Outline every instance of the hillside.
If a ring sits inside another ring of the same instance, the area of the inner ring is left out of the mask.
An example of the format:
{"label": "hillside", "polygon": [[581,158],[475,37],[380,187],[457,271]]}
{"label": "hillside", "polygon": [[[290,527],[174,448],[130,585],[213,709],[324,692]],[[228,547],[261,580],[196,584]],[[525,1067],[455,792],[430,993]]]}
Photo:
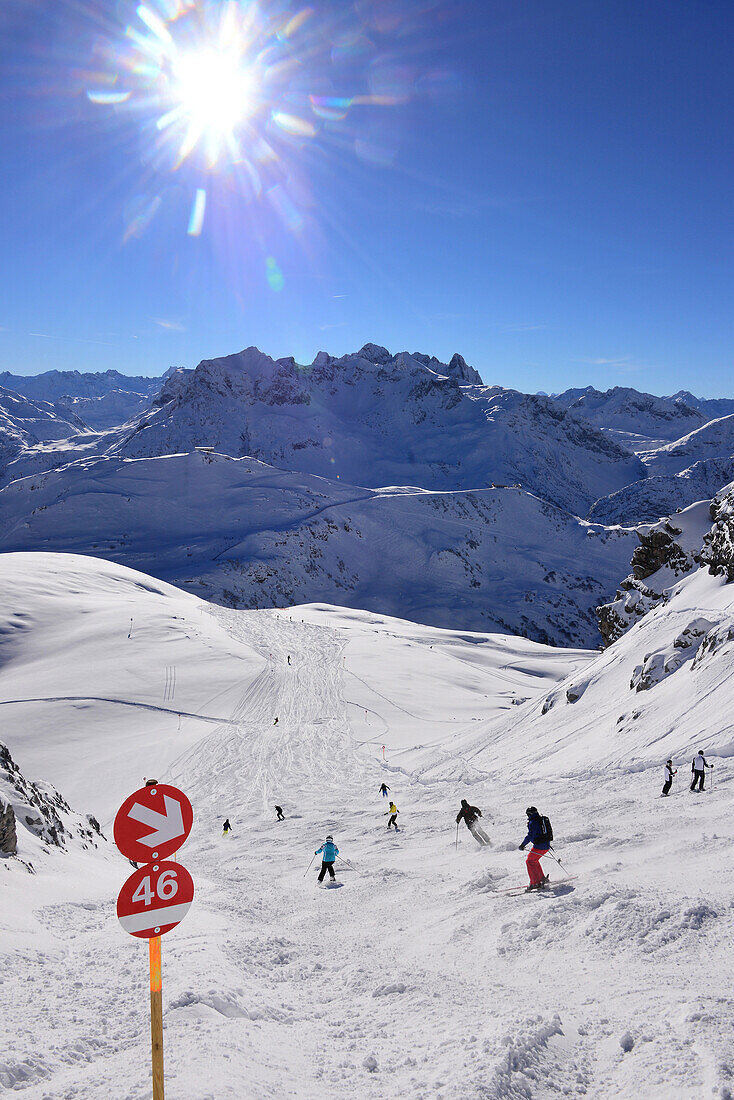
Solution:
{"label": "hillside", "polygon": [[667,475],[675,475],[690,467],[695,463],[715,459],[728,460],[734,456],[734,414],[708,422],[700,428],[666,445],[648,453],[641,454],[649,476]]}
{"label": "hillside", "polygon": [[599,642],[594,608],[611,597],[626,570],[637,536],[634,530],[590,525],[520,489],[494,489],[439,494],[413,489],[369,490],[313,476],[285,472],[255,461],[197,452],[152,459],[101,458],[77,462],[60,470],[18,479],[0,491],[0,551],[51,550],[98,555],[147,572],[217,602],[236,607],[283,606],[308,601],[337,603],[444,627],[505,631],[556,644],[595,645]]}
{"label": "hillside", "polygon": [[699,461],[677,474],[669,475],[655,475],[634,483],[596,502],[589,511],[587,518],[591,521],[610,525],[619,523],[627,525],[654,522],[661,517],[686,507],[697,501],[710,499],[725,485],[734,480],[734,455],[727,458],[712,458]]}
{"label": "hillside", "polygon": [[[3,634],[0,700],[8,745],[22,773],[57,784],[75,807],[99,811],[104,832],[120,799],[151,773],[179,784],[194,803],[195,830],[179,856],[196,879],[196,900],[184,923],[163,940],[167,1091],[190,1100],[241,1100],[244,1081],[252,1096],[376,1100],[396,1093],[408,1100],[580,1096],[606,1100],[639,1095],[678,1100],[728,1094],[732,1001],[730,814],[732,732],[722,717],[732,708],[732,586],[703,572],[685,580],[669,604],[652,612],[604,654],[553,650],[507,637],[434,630],[332,606],[261,612],[209,611],[196,599],[110,563],[61,555],[1,555]],[[34,839],[22,835],[23,851],[0,863],[5,980],[0,987],[0,1082],[13,1092],[107,1100],[123,1080],[130,1096],[148,1095],[146,948],[121,932],[114,915],[114,896],[131,868],[110,851],[72,847],[45,855],[41,874],[28,875],[21,861]],[[508,898],[501,890],[524,881],[524,807],[533,802],[553,819],[555,851],[575,877],[546,858],[553,885],[543,894]],[[329,830],[340,847],[336,891],[319,891],[308,861]],[[692,750],[702,747],[715,765],[712,793],[689,795],[685,776]],[[455,822],[460,796],[481,807],[492,845],[482,849]],[[679,662],[641,690],[637,668],[670,648]],[[378,786],[384,780],[398,804],[402,832],[388,835]],[[661,761],[670,753],[680,768],[670,800],[659,800]],[[284,807],[286,821],[275,824],[274,803]],[[225,815],[234,833],[220,836]]]}

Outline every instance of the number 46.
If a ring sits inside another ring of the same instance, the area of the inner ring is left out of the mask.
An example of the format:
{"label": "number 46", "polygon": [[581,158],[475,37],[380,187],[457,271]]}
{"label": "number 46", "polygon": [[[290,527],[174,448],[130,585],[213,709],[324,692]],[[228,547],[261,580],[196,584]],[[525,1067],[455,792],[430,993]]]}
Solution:
{"label": "number 46", "polygon": [[[178,891],[177,874],[175,870],[167,870],[160,875],[157,881],[157,896],[164,901],[170,900]],[[151,888],[151,876],[144,876],[131,898],[133,902],[143,902],[145,906],[149,906],[155,896],[155,892]]]}

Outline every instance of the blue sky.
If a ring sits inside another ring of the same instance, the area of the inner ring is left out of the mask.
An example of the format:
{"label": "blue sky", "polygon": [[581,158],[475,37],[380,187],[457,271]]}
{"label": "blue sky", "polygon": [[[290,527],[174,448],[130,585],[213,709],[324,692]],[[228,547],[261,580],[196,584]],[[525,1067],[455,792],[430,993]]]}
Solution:
{"label": "blue sky", "polygon": [[[726,0],[492,0],[448,4],[441,0],[313,0],[309,17],[287,23],[301,9],[284,1],[263,5],[262,67],[269,80],[243,144],[248,165],[252,134],[266,137],[276,159],[262,170],[260,195],[224,155],[213,168],[196,149],[175,171],[150,86],[131,77],[126,26],[148,33],[132,3],[5,0],[0,11],[0,181],[4,260],[0,274],[0,368],[26,374],[55,368],[153,374],[255,344],[270,354],[309,361],[320,348],[340,355],[370,341],[447,358],[458,350],[492,383],[550,392],[574,385],[629,385],[663,394],[687,387],[702,395],[732,395],[732,147],[734,7]],[[351,99],[349,110],[310,114],[311,94]],[[188,233],[194,195],[206,192],[206,212],[199,236]],[[167,22],[171,34],[191,40],[195,9]],[[162,19],[193,0],[149,0],[147,9]],[[130,94],[123,104],[99,103],[99,88]]]}

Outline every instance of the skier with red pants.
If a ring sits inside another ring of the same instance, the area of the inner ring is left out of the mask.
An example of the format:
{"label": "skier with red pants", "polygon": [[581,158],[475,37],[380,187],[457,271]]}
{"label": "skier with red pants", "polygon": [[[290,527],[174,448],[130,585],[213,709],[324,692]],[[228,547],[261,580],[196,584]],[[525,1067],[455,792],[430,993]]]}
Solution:
{"label": "skier with red pants", "polygon": [[543,873],[540,860],[548,853],[553,836],[552,829],[548,818],[540,815],[536,807],[530,806],[526,811],[528,822],[528,831],[524,840],[519,846],[519,850],[524,850],[528,843],[532,843],[533,847],[527,857],[526,861],[530,882],[529,891],[543,888],[548,880],[548,875]]}

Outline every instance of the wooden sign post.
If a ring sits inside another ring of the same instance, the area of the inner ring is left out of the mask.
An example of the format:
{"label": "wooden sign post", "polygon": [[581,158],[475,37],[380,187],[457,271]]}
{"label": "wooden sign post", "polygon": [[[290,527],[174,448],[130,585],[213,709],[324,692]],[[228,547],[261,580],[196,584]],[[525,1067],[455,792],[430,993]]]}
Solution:
{"label": "wooden sign post", "polygon": [[149,944],[150,978],[151,1024],[152,1069],[153,1091],[153,1100],[164,1100],[163,1028],[162,1021],[162,977],[161,954],[161,935],[150,937]]}

